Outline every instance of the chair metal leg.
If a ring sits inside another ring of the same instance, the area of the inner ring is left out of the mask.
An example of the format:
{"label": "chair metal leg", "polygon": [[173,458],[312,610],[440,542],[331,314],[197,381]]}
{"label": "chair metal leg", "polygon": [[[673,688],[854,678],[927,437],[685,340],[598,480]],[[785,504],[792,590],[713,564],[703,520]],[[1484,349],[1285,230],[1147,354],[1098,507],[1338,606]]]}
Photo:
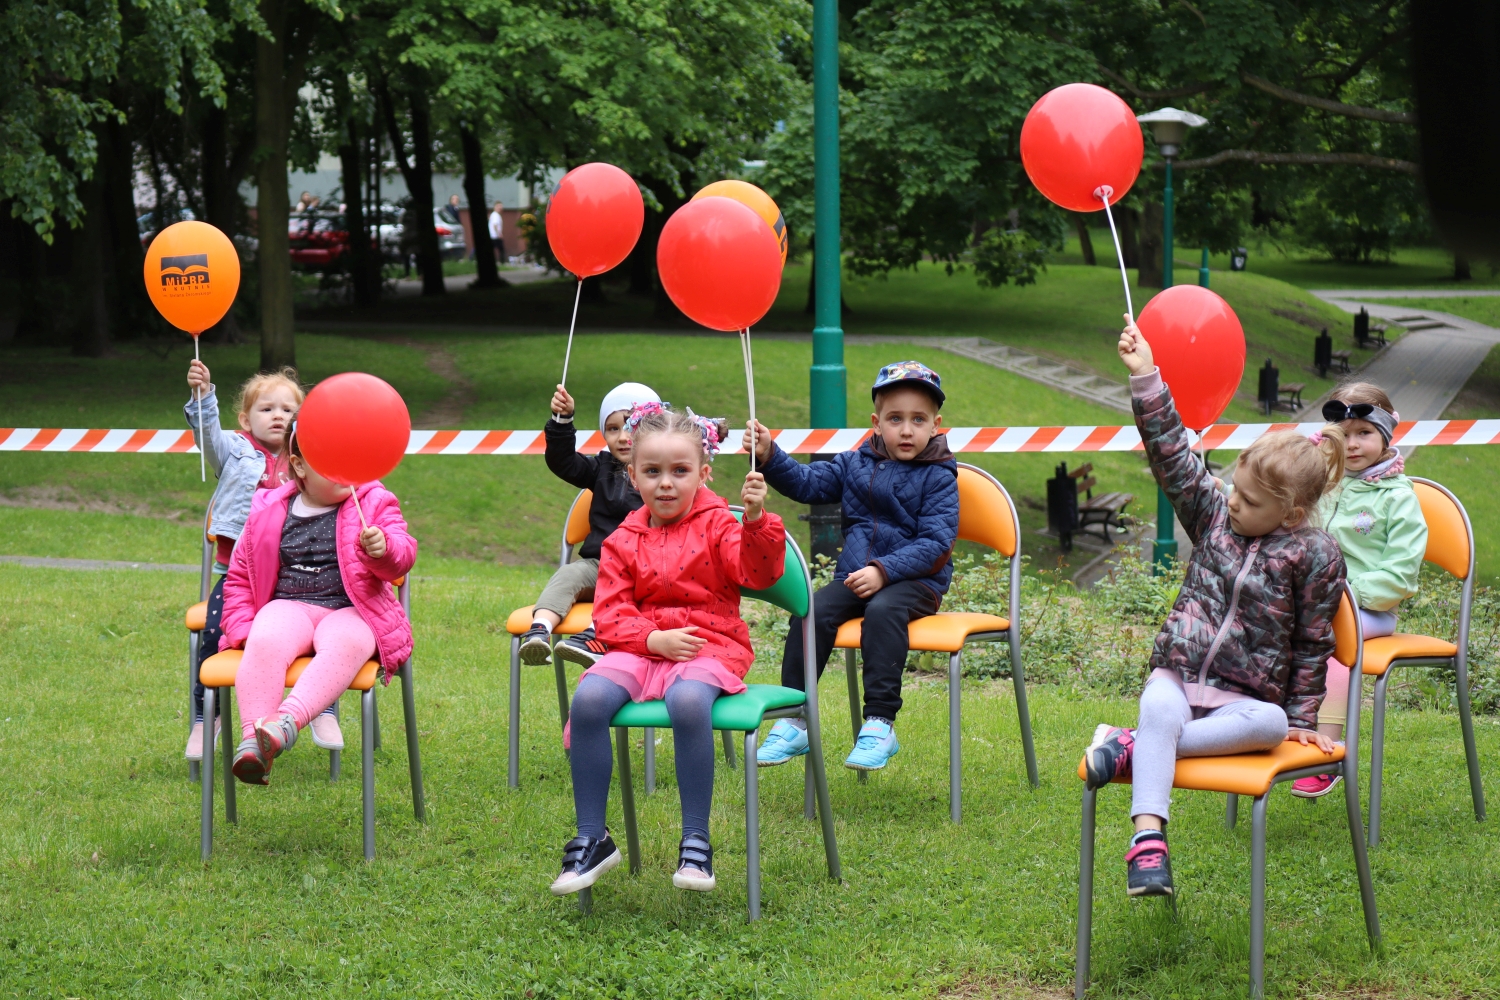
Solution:
{"label": "chair metal leg", "polygon": [[814,819],[816,815],[816,793],[812,762],[809,754],[804,759],[804,818],[808,820]]}
{"label": "chair metal leg", "polygon": [[[332,749],[329,753],[329,775],[330,781],[337,781],[341,775],[341,751]],[[336,698],[332,706],[333,712],[336,719],[340,719],[340,704],[341,698]]]}
{"label": "chair metal leg", "polygon": [[654,727],[644,727],[644,773],[645,795],[650,796],[655,793],[656,776],[655,731]]}
{"label": "chair metal leg", "polygon": [[1484,821],[1486,814],[1483,789],[1471,711],[1466,651],[1460,649],[1460,655],[1455,658],[1457,685],[1458,705],[1476,821]]}
{"label": "chair metal leg", "polygon": [[1386,689],[1389,675],[1388,671],[1377,677],[1374,687],[1369,814],[1366,838],[1370,848],[1378,847],[1383,784],[1383,750],[1386,715]]}
{"label": "chair metal leg", "polygon": [[839,857],[826,772],[821,741],[821,726],[819,716],[808,707],[804,707],[804,717],[807,721],[810,747],[804,767],[810,769],[825,850],[825,858],[830,879],[841,881],[841,865]]}
{"label": "chair metal leg", "polygon": [[732,735],[730,731],[724,729],[721,734],[726,765],[731,771],[736,768],[735,754]]}
{"label": "chair metal leg", "polygon": [[[560,728],[567,725],[569,715],[569,699],[567,683],[566,668],[564,661],[555,654],[555,639],[552,658],[559,706]],[[516,639],[517,649],[519,648],[519,639]]]}
{"label": "chair metal leg", "polygon": [[[188,708],[187,718],[190,734],[193,724],[193,714],[197,707],[194,703],[193,690],[198,678],[198,657],[201,637],[199,633],[190,631],[188,635]],[[188,761],[188,774],[190,782],[200,780],[198,761]],[[210,745],[212,736],[212,723],[211,718],[205,721],[205,746]],[[204,749],[203,756],[210,756],[213,751]]]}
{"label": "chair metal leg", "polygon": [[1225,825],[1227,829],[1234,829],[1237,824],[1237,820],[1239,800],[1239,796],[1230,792],[1226,797]]}
{"label": "chair metal leg", "polygon": [[746,764],[745,769],[747,870],[748,887],[747,892],[749,921],[757,921],[761,914],[761,886],[758,793],[758,767],[749,764],[755,759],[757,731],[751,730],[745,733],[744,749]]}
{"label": "chair metal leg", "polygon": [[374,770],[374,752],[377,738],[376,705],[375,695],[373,689],[361,693],[362,715],[361,737],[362,741],[363,842],[364,859],[368,862],[374,860],[375,850]]}
{"label": "chair metal leg", "polygon": [[[856,650],[846,650],[846,674],[849,698],[851,726],[854,740],[857,741],[862,722],[860,687],[860,682],[856,660]],[[862,784],[868,781],[868,772],[861,770],[856,772],[858,782]]]}
{"label": "chair metal leg", "polygon": [[425,823],[425,797],[419,749],[419,737],[416,718],[412,664],[409,658],[398,671],[402,683],[403,705],[410,777],[415,819]]}
{"label": "chair metal leg", "polygon": [[585,888],[576,893],[580,913],[585,916],[589,915],[592,910],[592,892],[591,888]]}
{"label": "chair metal leg", "polygon": [[962,813],[961,798],[961,683],[961,651],[950,654],[949,671],[949,732],[950,782],[950,820],[955,824],[960,822]]}
{"label": "chair metal leg", "polygon": [[511,640],[509,698],[508,737],[508,788],[517,788],[519,784],[519,728],[520,706],[520,681],[521,677],[519,653],[520,637],[514,635]]}
{"label": "chair metal leg", "polygon": [[1254,799],[1252,810],[1251,909],[1250,914],[1250,994],[1253,1000],[1261,1000],[1264,996],[1266,837],[1266,815],[1268,795],[1262,795]]}
{"label": "chair metal leg", "polygon": [[372,725],[374,744],[374,749],[378,750],[382,748],[382,739],[379,718],[378,702],[372,699],[371,712]]}
{"label": "chair metal leg", "polygon": [[[209,766],[201,769],[200,855],[201,860],[205,862],[209,859],[212,850],[213,830],[213,798],[214,770],[213,761],[210,756],[206,761]],[[206,716],[211,719],[215,701],[215,691],[211,688],[204,691],[204,707]],[[227,744],[229,732],[226,726],[224,730]]]}
{"label": "chair metal leg", "polygon": [[[221,742],[226,818],[229,823],[237,824],[237,790],[232,770],[236,741],[229,738],[233,730],[233,706],[231,696],[232,688],[221,688],[218,692],[219,713],[222,719],[221,728],[222,737]],[[208,769],[212,769],[212,759],[209,755],[205,760],[208,765]]]}
{"label": "chair metal leg", "polygon": [[1360,887],[1361,901],[1367,929],[1367,935],[1372,952],[1379,952],[1381,945],[1381,935],[1371,872],[1361,821],[1361,813],[1358,801],[1358,785],[1356,763],[1354,757],[1346,757],[1344,769],[1346,814]]}
{"label": "chair metal leg", "polygon": [[638,874],[641,866],[641,858],[631,770],[628,728],[616,727],[615,732],[618,761],[617,765],[620,778],[622,805],[626,827],[629,868],[631,874]]}
{"label": "chair metal leg", "polygon": [[1083,1000],[1089,983],[1091,940],[1097,790],[1086,789],[1082,795],[1079,885],[1074,1000]]}
{"label": "chair metal leg", "polygon": [[1017,631],[1019,626],[1014,624],[1011,630],[1010,645],[1013,681],[1029,782],[1033,788],[1039,787],[1039,775],[1033,737],[1027,692]]}

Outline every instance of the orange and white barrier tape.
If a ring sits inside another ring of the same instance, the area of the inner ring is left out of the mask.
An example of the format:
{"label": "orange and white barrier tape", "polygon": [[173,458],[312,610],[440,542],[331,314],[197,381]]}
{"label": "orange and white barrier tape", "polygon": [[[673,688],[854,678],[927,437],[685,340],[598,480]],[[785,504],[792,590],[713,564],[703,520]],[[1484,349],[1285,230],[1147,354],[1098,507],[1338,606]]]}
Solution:
{"label": "orange and white barrier tape", "polygon": [[[954,453],[1078,452],[1140,451],[1142,446],[1135,426],[1088,426],[1052,427],[954,427],[946,431],[950,447]],[[16,451],[56,453],[197,453],[191,430],[0,428],[0,452]],[[536,430],[412,430],[407,455],[542,455],[545,448],[544,434]],[[1500,420],[1432,420],[1399,423],[1392,443],[1407,446],[1500,444]],[[775,442],[792,454],[831,453],[855,449],[871,434],[868,429],[787,429],[770,431]],[[1294,429],[1308,435],[1322,426],[1322,422],[1261,424],[1221,424],[1210,427],[1198,445],[1209,450],[1240,450],[1267,432]],[[604,450],[604,441],[599,431],[576,431],[577,450],[591,454]],[[738,435],[732,435],[721,454],[741,454]]]}

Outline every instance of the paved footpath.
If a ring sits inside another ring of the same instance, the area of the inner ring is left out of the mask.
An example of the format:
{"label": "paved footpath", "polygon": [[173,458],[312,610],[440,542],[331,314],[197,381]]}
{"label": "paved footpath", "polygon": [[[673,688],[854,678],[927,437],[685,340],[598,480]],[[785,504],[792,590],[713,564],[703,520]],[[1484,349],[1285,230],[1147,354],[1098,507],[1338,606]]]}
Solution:
{"label": "paved footpath", "polygon": [[[1408,331],[1361,370],[1360,375],[1386,389],[1403,420],[1438,419],[1500,339],[1500,329],[1444,312],[1383,303],[1380,299],[1457,297],[1500,294],[1489,290],[1464,292],[1388,290],[1314,290],[1311,294],[1352,314],[1363,308],[1373,317],[1397,323]],[[1300,415],[1315,414],[1326,396],[1307,405]]]}

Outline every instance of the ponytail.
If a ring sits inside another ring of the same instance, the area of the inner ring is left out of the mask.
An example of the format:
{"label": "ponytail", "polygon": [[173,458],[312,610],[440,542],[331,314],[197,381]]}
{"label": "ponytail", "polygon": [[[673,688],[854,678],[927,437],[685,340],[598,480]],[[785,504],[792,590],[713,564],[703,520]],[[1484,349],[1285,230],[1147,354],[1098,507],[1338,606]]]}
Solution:
{"label": "ponytail", "polygon": [[1326,424],[1317,434],[1316,445],[1321,453],[1327,469],[1326,483],[1322,492],[1325,494],[1335,489],[1342,479],[1345,471],[1346,434],[1340,424]]}
{"label": "ponytail", "polygon": [[1321,498],[1338,485],[1344,474],[1345,433],[1338,424],[1328,424],[1309,437],[1292,430],[1267,433],[1253,442],[1239,454],[1238,464],[1248,469],[1282,505],[1285,516],[1300,509],[1304,518],[1311,518]]}

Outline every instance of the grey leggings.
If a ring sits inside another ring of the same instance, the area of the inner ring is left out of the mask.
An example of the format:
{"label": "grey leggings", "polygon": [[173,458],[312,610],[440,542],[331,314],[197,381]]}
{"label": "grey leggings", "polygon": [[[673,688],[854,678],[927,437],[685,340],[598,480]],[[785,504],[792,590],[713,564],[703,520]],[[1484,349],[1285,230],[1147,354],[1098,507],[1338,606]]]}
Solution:
{"label": "grey leggings", "polygon": [[[631,699],[624,688],[600,675],[585,675],[574,695],[571,711],[571,761],[578,835],[597,838],[604,836],[607,801],[613,767],[609,724],[615,713]],[[696,834],[707,839],[714,776],[715,754],[711,715],[713,703],[722,693],[721,689],[699,681],[678,679],[667,689],[664,700],[673,726],[675,762],[683,819],[683,835]]]}
{"label": "grey leggings", "polygon": [[1213,756],[1271,749],[1285,740],[1288,730],[1287,716],[1280,706],[1256,700],[1241,700],[1213,709],[1192,708],[1182,687],[1167,677],[1149,680],[1140,698],[1140,715],[1135,737],[1132,768],[1132,817],[1147,814],[1167,819],[1176,760],[1182,757]]}

